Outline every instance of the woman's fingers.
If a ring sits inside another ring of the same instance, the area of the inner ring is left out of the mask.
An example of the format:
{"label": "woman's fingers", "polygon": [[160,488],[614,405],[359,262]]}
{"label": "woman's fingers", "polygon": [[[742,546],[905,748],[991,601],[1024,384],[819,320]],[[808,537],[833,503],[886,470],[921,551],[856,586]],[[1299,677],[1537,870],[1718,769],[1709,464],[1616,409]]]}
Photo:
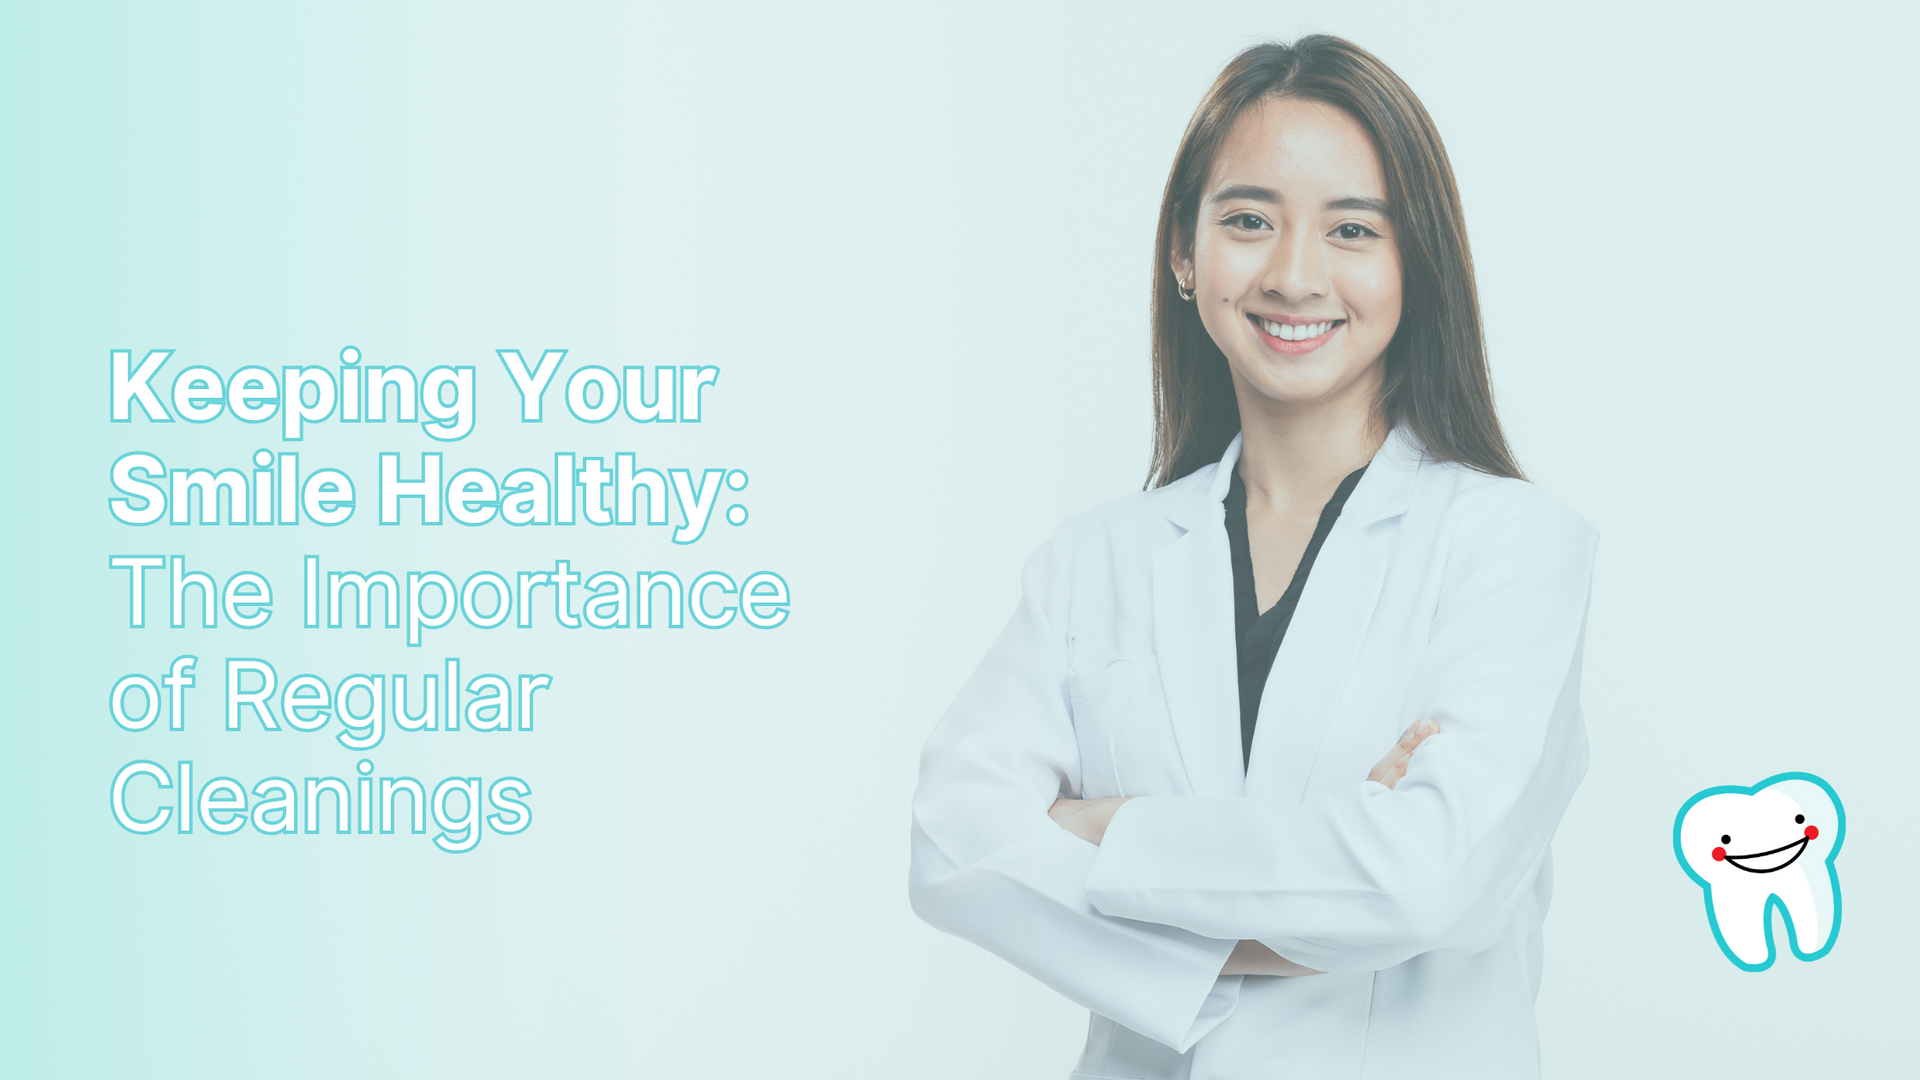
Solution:
{"label": "woman's fingers", "polygon": [[1438,731],[1438,723],[1428,718],[1410,726],[1398,741],[1397,746],[1409,755],[1427,738]]}
{"label": "woman's fingers", "polygon": [[1404,777],[1413,754],[1424,741],[1440,730],[1437,721],[1426,719],[1411,725],[1369,774],[1368,779],[1381,783],[1391,789]]}
{"label": "woman's fingers", "polygon": [[1057,799],[1049,808],[1048,815],[1063,828],[1095,845],[1100,844],[1107,827],[1120,805],[1128,800],[1124,797],[1106,797],[1092,800]]}

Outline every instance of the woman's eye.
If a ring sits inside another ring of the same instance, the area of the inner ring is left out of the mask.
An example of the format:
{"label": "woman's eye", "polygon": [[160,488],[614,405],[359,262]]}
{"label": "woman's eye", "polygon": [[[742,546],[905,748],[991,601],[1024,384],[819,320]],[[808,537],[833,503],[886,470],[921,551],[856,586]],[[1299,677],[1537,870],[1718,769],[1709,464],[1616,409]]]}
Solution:
{"label": "woman's eye", "polygon": [[1268,224],[1259,216],[1249,212],[1227,216],[1221,223],[1230,227],[1257,230],[1269,228]]}
{"label": "woman's eye", "polygon": [[1348,222],[1336,227],[1333,234],[1339,239],[1352,241],[1379,235],[1361,224]]}

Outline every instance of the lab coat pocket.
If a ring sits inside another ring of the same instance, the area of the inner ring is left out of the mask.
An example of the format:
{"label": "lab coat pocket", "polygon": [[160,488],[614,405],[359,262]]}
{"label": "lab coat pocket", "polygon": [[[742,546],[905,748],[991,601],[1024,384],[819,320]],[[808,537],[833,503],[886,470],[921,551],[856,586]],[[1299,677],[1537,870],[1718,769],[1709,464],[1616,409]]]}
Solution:
{"label": "lab coat pocket", "polygon": [[1116,730],[1124,725],[1124,716],[1130,697],[1129,688],[1134,681],[1139,665],[1125,660],[1116,660],[1101,669],[1068,675],[1067,689],[1080,755],[1080,798],[1089,799],[1127,795],[1117,764]]}
{"label": "lab coat pocket", "polygon": [[1081,760],[1080,798],[1182,793],[1185,788],[1156,663],[1151,659],[1140,660],[1116,659],[1102,668],[1069,674],[1067,689]]}

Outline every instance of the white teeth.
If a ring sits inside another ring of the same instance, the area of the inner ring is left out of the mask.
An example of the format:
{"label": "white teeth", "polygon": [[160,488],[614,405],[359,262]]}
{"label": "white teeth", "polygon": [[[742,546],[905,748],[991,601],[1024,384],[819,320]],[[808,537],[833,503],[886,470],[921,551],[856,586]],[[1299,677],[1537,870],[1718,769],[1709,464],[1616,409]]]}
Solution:
{"label": "white teeth", "polygon": [[1335,323],[1331,321],[1300,325],[1279,323],[1261,318],[1260,323],[1262,329],[1270,335],[1286,341],[1308,340],[1322,335],[1330,330]]}
{"label": "white teeth", "polygon": [[1758,970],[1771,964],[1775,953],[1769,907],[1777,902],[1788,922],[1790,949],[1802,959],[1817,959],[1831,946],[1838,920],[1839,892],[1836,874],[1828,860],[1840,844],[1841,810],[1826,784],[1790,775],[1758,788],[1715,789],[1689,801],[1676,825],[1675,846],[1690,875],[1705,889],[1711,925],[1724,953],[1743,969]]}

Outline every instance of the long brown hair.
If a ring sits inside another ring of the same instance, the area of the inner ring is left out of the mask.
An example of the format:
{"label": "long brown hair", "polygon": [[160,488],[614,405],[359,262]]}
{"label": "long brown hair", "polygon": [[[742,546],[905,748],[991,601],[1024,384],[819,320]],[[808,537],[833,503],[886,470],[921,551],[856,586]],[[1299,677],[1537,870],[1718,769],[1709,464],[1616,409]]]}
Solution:
{"label": "long brown hair", "polygon": [[1388,425],[1406,423],[1436,460],[1458,462],[1497,476],[1521,477],[1498,422],[1491,393],[1472,265],[1460,200],[1444,146],[1428,113],[1408,86],[1376,57],[1342,38],[1314,34],[1290,44],[1267,43],[1244,50],[1229,63],[1206,94],[1187,126],[1166,186],[1158,226],[1153,297],[1154,449],[1149,486],[1163,486],[1219,459],[1241,425],[1227,360],[1204,327],[1195,304],[1179,299],[1171,265],[1175,243],[1195,236],[1198,209],[1217,153],[1242,112],[1261,101],[1283,97],[1318,101],[1344,110],[1368,132],[1380,157],[1404,273],[1403,311],[1397,332],[1386,350],[1382,404]]}

